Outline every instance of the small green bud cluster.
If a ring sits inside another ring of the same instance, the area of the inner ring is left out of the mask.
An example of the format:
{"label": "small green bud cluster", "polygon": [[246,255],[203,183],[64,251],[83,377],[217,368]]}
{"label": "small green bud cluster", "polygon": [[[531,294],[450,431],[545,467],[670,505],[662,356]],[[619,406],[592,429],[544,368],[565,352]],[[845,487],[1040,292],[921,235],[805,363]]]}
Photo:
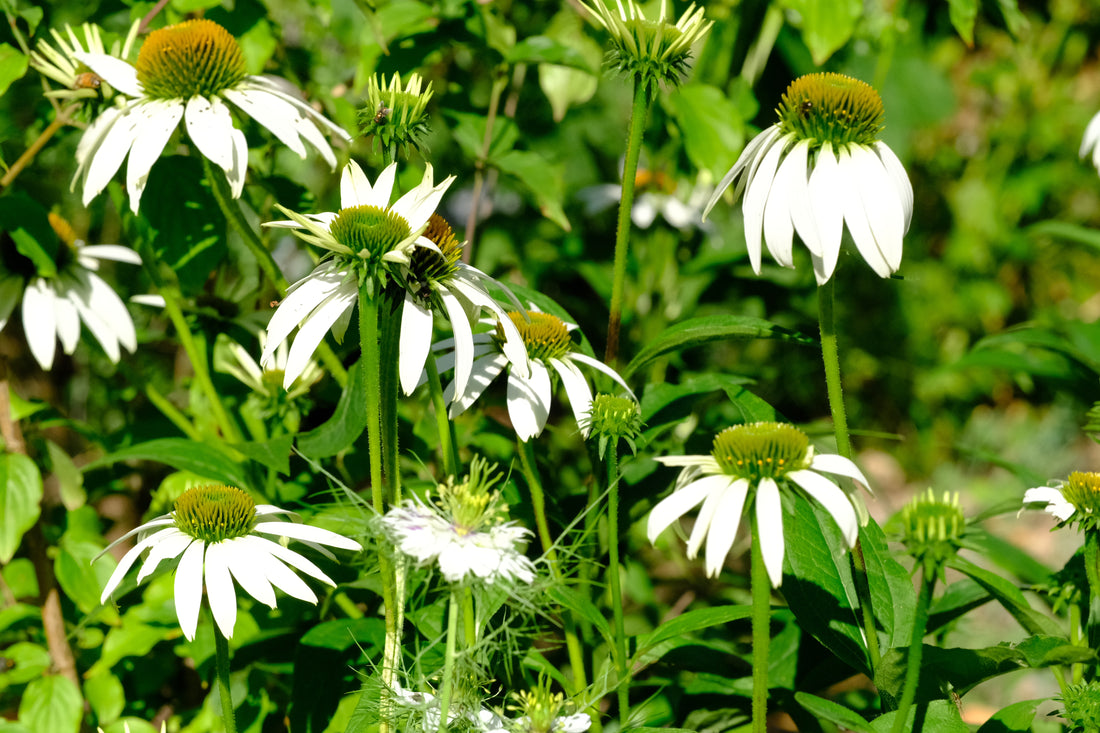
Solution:
{"label": "small green bud cluster", "polygon": [[934,573],[942,576],[944,566],[957,553],[966,525],[965,518],[959,503],[959,493],[944,492],[942,499],[936,500],[933,490],[929,488],[925,493],[919,495],[903,508],[899,515],[902,527],[902,540],[908,551],[924,568],[926,575]]}
{"label": "small green bud cluster", "polygon": [[639,405],[633,399],[600,393],[595,395],[589,412],[581,423],[582,429],[588,430],[592,436],[598,439],[599,456],[602,460],[608,447],[614,448],[620,439],[628,445],[632,453],[636,452],[635,440],[641,432],[641,418]]}

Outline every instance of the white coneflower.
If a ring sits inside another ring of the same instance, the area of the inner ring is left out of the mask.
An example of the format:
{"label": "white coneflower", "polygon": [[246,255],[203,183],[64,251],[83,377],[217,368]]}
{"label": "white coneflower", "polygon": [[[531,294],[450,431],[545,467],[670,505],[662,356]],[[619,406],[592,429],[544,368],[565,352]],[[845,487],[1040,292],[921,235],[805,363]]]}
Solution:
{"label": "white coneflower", "polygon": [[302,97],[298,89],[281,77],[246,74],[244,56],[237,40],[216,22],[197,18],[151,32],[144,42],[134,65],[104,53],[75,53],[75,57],[130,100],[104,111],[86,130],[77,148],[77,169],[72,185],[81,181],[85,206],[101,192],[128,156],[126,180],[131,209],[136,213],[151,169],[181,121],[199,152],[225,172],[234,198],[239,196],[243,188],[248,161],[248,146],[243,132],[235,127],[228,102],[264,126],[281,142],[304,159],[307,141],[334,168],[337,161],[321,129],[344,140],[351,140],[349,134],[314,110]]}
{"label": "white coneflower", "polygon": [[837,264],[845,224],[861,256],[881,278],[898,270],[902,257],[902,239],[909,227],[913,209],[913,190],[903,166],[887,145],[879,140],[884,114],[881,98],[871,86],[857,79],[829,72],[803,76],[791,83],[776,110],[780,120],[753,139],[717,187],[704,212],[704,217],[735,179],[734,199],[743,195],[744,231],[751,266],[758,275],[761,269],[762,239],[777,262],[784,267],[794,267],[792,244],[795,231],[810,252],[818,284],[828,282]]}
{"label": "white coneflower", "polygon": [[821,473],[846,476],[868,486],[868,481],[852,461],[835,454],[815,454],[806,435],[792,425],[777,423],[755,423],[728,428],[715,437],[712,454],[656,458],[664,465],[683,467],[672,494],[653,507],[647,523],[647,534],[651,543],[670,525],[701,502],[702,507],[688,541],[687,556],[693,560],[706,540],[706,571],[709,576],[718,576],[732,546],[746,508],[755,511],[763,560],[773,587],[779,587],[782,577],[784,545],[781,491],[800,490],[818,502],[833,516],[849,548],[855,544],[859,525],[856,512],[848,495]]}

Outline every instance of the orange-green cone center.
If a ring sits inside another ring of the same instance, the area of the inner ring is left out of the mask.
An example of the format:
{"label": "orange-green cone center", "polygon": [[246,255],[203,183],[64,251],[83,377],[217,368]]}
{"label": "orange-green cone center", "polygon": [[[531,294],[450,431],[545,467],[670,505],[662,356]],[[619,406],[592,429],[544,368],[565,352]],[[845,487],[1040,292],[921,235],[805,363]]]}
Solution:
{"label": "orange-green cone center", "polygon": [[1063,497],[1079,512],[1095,517],[1100,516],[1100,473],[1088,472],[1073,472],[1068,476],[1066,484],[1062,488]]}
{"label": "orange-green cone center", "polygon": [[236,39],[217,23],[203,19],[187,21],[151,32],[141,48],[136,64],[137,76],[148,97],[159,99],[189,99],[196,95],[210,98],[240,82],[246,75],[243,53]]}
{"label": "orange-green cone center", "polygon": [[[565,323],[558,317],[545,313],[534,311],[527,311],[529,321],[524,318],[524,314],[514,311],[507,314],[518,330],[525,344],[529,357],[545,362],[553,358],[560,358],[572,351],[572,340]],[[503,339],[503,332],[498,324],[497,331],[498,338]]]}
{"label": "orange-green cone center", "polygon": [[411,230],[407,221],[395,212],[368,205],[364,205],[342,209],[330,225],[330,233],[336,241],[348,247],[362,259],[378,262],[383,255],[393,250],[410,235]]}
{"label": "orange-green cone center", "polygon": [[760,422],[728,428],[717,435],[713,441],[712,455],[726,474],[747,480],[754,484],[763,478],[779,479],[791,471],[807,468],[810,462],[811,454],[808,437],[801,431],[789,424]]}
{"label": "orange-green cone center", "polygon": [[825,142],[830,142],[834,148],[851,144],[870,146],[876,142],[883,127],[884,112],[881,98],[874,88],[861,80],[831,72],[804,75],[790,84],[776,110],[784,133],[793,133],[798,140],[811,140],[815,149]]}
{"label": "orange-green cone center", "polygon": [[447,221],[437,214],[433,213],[422,236],[426,237],[438,247],[439,253],[424,247],[416,247],[411,255],[409,269],[411,282],[410,287],[422,298],[428,298],[433,283],[445,280],[454,274],[462,255],[462,244]]}
{"label": "orange-green cone center", "polygon": [[255,504],[249,495],[240,489],[231,486],[211,484],[188,489],[176,500],[174,514],[175,523],[179,530],[197,539],[210,543],[247,535],[251,532],[255,524],[256,512]]}

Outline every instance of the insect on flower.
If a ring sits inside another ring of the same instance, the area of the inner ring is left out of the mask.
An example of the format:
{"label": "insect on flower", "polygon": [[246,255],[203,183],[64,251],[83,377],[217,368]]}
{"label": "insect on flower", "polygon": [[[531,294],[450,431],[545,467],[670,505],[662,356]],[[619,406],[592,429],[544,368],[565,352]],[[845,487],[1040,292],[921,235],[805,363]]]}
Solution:
{"label": "insect on flower", "polygon": [[103,81],[99,75],[90,71],[79,74],[75,78],[73,84],[73,89],[98,89]]}

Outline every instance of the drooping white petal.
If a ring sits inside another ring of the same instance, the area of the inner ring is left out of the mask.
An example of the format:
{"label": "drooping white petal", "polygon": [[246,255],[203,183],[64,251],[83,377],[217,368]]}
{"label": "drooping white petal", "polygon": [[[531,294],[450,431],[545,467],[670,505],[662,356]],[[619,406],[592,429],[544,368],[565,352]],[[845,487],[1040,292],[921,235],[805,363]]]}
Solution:
{"label": "drooping white petal", "polygon": [[243,190],[248,162],[248,147],[246,138],[243,131],[233,127],[230,134],[232,143],[232,159],[230,167],[226,172],[227,177],[233,198],[239,198]]}
{"label": "drooping white petal", "polygon": [[333,324],[343,313],[355,306],[358,294],[352,287],[340,289],[317,307],[301,324],[298,334],[293,341],[287,361],[283,385],[287,390],[306,368],[317,347]]}
{"label": "drooping white petal", "polygon": [[80,331],[80,320],[77,308],[72,299],[73,293],[69,292],[53,299],[55,315],[57,335],[62,345],[63,351],[68,354],[73,354],[79,341]]}
{"label": "drooping white petal", "polygon": [[292,285],[287,294],[270,319],[267,330],[267,340],[262,353],[260,363],[265,367],[270,364],[277,348],[302,321],[329,297],[339,290],[345,278],[345,274],[335,269],[333,260],[321,264],[308,275]]}
{"label": "drooping white petal", "polygon": [[179,557],[195,539],[173,527],[161,530],[148,538],[139,545],[149,547],[149,552],[136,579],[139,584],[153,573],[163,560]]}
{"label": "drooping white petal", "polygon": [[296,122],[300,116],[294,106],[280,98],[267,92],[256,89],[243,89],[230,88],[221,92],[227,99],[271,132],[281,142],[302,158],[306,158],[306,151],[296,128]]}
{"label": "drooping white petal", "polygon": [[549,360],[550,364],[559,375],[567,396],[576,421],[581,430],[582,436],[587,438],[590,427],[585,419],[590,411],[593,398],[592,392],[584,376],[580,371],[568,358],[564,359],[553,358]]}
{"label": "drooping white petal", "polygon": [[880,141],[875,143],[874,147],[898,193],[902,205],[904,216],[904,232],[907,232],[910,226],[914,204],[914,195],[911,183],[902,163],[888,146]]}
{"label": "drooping white petal", "polygon": [[[259,536],[249,536],[249,541],[254,544],[257,549],[277,558],[294,568],[330,586],[335,587],[335,582],[316,565],[302,555],[278,543]],[[344,547],[344,549],[361,549],[356,543],[355,547]],[[321,547],[313,543],[307,543],[313,547]]]}
{"label": "drooping white petal", "polygon": [[[77,164],[69,189],[74,191],[77,181],[86,181],[88,167],[92,158],[108,132],[113,128],[115,122],[123,113],[123,108],[112,107],[103,111],[87,128],[78,143],[75,157]],[[122,163],[120,158],[114,170]],[[113,170],[108,179],[115,174]]]}
{"label": "drooping white petal", "polygon": [[49,370],[52,366],[56,348],[56,311],[52,303],[56,296],[43,279],[37,278],[29,283],[24,292],[22,310],[22,320],[26,339],[32,354],[43,369]]}
{"label": "drooping white petal", "polygon": [[441,285],[436,290],[444,306],[454,335],[455,345],[455,358],[454,375],[455,389],[459,392],[465,392],[471,375],[474,358],[474,345],[471,325],[461,303],[446,287]]}
{"label": "drooping white petal", "polygon": [[1060,522],[1064,522],[1071,518],[1077,509],[1065,499],[1063,493],[1059,489],[1052,487],[1037,487],[1026,490],[1023,500],[1023,504],[1038,503],[1046,503],[1044,510]]}
{"label": "drooping white petal", "polygon": [[617,383],[624,388],[631,398],[637,401],[637,399],[633,392],[623,379],[615,370],[598,360],[578,352],[572,352],[566,358],[574,362],[581,363],[602,373],[610,377]]}
{"label": "drooping white petal", "polygon": [[399,340],[399,372],[402,389],[406,395],[410,394],[416,389],[430,350],[433,325],[432,311],[423,305],[410,293],[406,291],[404,299]]}
{"label": "drooping white petal", "polygon": [[464,413],[480,396],[488,386],[501,372],[509,363],[505,355],[498,353],[492,353],[474,361],[466,390],[460,393],[456,392],[454,381],[450,383],[444,391],[444,400],[450,403],[449,414],[452,418]]}
{"label": "drooping white petal", "polygon": [[749,484],[746,480],[740,479],[731,484],[721,495],[720,503],[716,506],[715,517],[712,521],[708,535],[705,553],[705,563],[707,575],[714,578],[720,575],[725,559],[732,547],[736,537],[748,491]]}
{"label": "drooping white petal", "polygon": [[721,491],[731,483],[729,476],[719,475],[710,475],[677,489],[671,494],[653,507],[647,520],[647,537],[651,543],[655,542],[658,536],[669,526],[715,491]]}
{"label": "drooping white petal", "polygon": [[815,454],[811,462],[810,469],[816,471],[821,471],[832,474],[845,476],[860,482],[870,493],[871,489],[869,481],[854,462],[842,456],[835,454]]}
{"label": "drooping white petal", "polygon": [[819,257],[823,254],[823,243],[817,228],[817,222],[813,214],[809,185],[808,156],[810,145],[810,140],[804,140],[799,142],[792,148],[783,164],[784,174],[783,185],[788,189],[789,213],[795,230],[809,251]]}
{"label": "drooping white petal", "polygon": [[[101,603],[105,603],[118,586],[125,575],[146,549],[159,543],[162,538],[163,530],[153,533],[139,542],[125,554],[118,564],[105,585],[100,598]],[[146,529],[149,525],[142,525],[110,545],[103,552],[107,551],[111,547],[135,533]],[[96,559],[103,554],[102,552]]]}
{"label": "drooping white petal", "polygon": [[153,165],[160,156],[183,115],[183,106],[174,100],[151,100],[136,105],[130,115],[137,118],[140,126],[135,134],[127,168],[126,179],[131,211],[137,213],[141,196],[148,180],[148,176]]}
{"label": "drooping white petal", "polygon": [[290,522],[260,522],[255,525],[254,531],[284,537],[323,544],[347,550],[357,551],[362,548],[358,542],[337,533],[318,527]]}
{"label": "drooping white petal", "polygon": [[108,260],[141,266],[142,261],[139,255],[131,248],[120,245],[101,244],[103,245],[87,245],[80,247],[77,253],[79,260],[89,269],[97,269],[87,265],[83,260],[90,259],[95,261],[102,260]]}
{"label": "drooping white petal", "polygon": [[[758,154],[760,150],[764,148],[782,132],[777,125],[773,125],[752,139],[739,156],[735,163],[723,177],[714,190],[703,211],[702,218],[705,221],[710,211],[725,191],[738,176],[754,167],[759,161]],[[734,201],[738,198],[743,190],[748,175],[744,175],[738,183],[734,193]]]}
{"label": "drooping white petal", "polygon": [[227,639],[232,638],[237,614],[237,602],[234,584],[229,569],[227,556],[233,552],[233,544],[230,540],[207,544],[206,552],[204,576],[208,601],[212,615],[222,635]]}
{"label": "drooping white petal", "polygon": [[[727,489],[723,488],[710,492],[703,503],[689,537],[686,549],[686,556],[690,559],[696,558],[705,538],[710,530],[723,496]],[[721,476],[726,480],[727,488],[730,483],[728,476]]]}
{"label": "drooping white petal", "polygon": [[892,271],[884,253],[876,239],[876,234],[869,219],[870,213],[862,195],[860,177],[865,174],[858,165],[856,160],[863,160],[860,156],[853,158],[853,148],[841,150],[838,156],[838,172],[844,194],[841,198],[845,223],[859,252],[867,264],[881,277],[888,277]]}
{"label": "drooping white petal", "polygon": [[855,510],[846,494],[837,486],[821,475],[808,470],[790,471],[787,476],[821,504],[832,516],[840,529],[849,548],[853,546],[858,536],[859,525]]}
{"label": "drooping white petal", "polygon": [[[806,178],[805,160],[799,161],[798,155],[787,155],[782,160],[778,168],[764,208],[763,231],[765,244],[779,265],[786,267],[793,267],[793,237],[794,233],[793,210],[797,205],[794,196],[798,178]],[[794,148],[799,151],[804,151],[805,147],[801,143]]]}
{"label": "drooping white petal", "polygon": [[[86,276],[87,284],[87,311],[82,306],[82,302],[78,300],[77,305],[89,327],[100,341],[104,342],[87,316],[88,312],[96,314],[107,326],[114,339],[131,353],[136,350],[136,331],[132,319],[124,303],[111,287],[97,275],[89,272]],[[105,346],[105,350],[112,351]]]}
{"label": "drooping white petal", "polygon": [[232,168],[234,159],[233,124],[229,108],[217,97],[210,99],[197,95],[187,101],[184,116],[185,125],[189,136],[201,154],[228,174]]}
{"label": "drooping white petal", "polygon": [[317,150],[332,170],[336,167],[337,161],[334,153],[331,147],[313,121],[307,117],[303,117],[298,122],[297,129],[302,138]]}
{"label": "drooping white petal", "polygon": [[548,417],[552,392],[550,376],[545,366],[538,362],[532,362],[530,379],[524,379],[514,372],[509,373],[507,392],[507,403],[509,415],[517,435],[524,442],[538,435],[545,426]]}
{"label": "drooping white petal", "polygon": [[[127,108],[117,115],[92,152],[84,174],[82,201],[86,207],[103,189],[113,177],[130,151],[136,138],[140,136],[141,126],[146,120],[136,109],[141,103]],[[91,135],[92,127],[84,135]]]}
{"label": "drooping white petal", "polygon": [[750,262],[755,273],[759,274],[761,270],[762,235],[765,207],[772,189],[776,171],[783,153],[783,145],[777,142],[765,154],[756,170],[750,174],[751,178],[748,182],[743,204],[744,230]]}
{"label": "drooping white petal", "polygon": [[178,620],[185,637],[190,641],[194,641],[203,594],[203,574],[205,543],[196,539],[184,552],[177,567],[174,583],[174,599]]}
{"label": "drooping white petal", "polygon": [[843,193],[838,161],[830,143],[826,141],[819,151],[809,181],[809,191],[811,210],[820,239],[821,253],[821,272],[815,271],[819,285],[829,280],[835,268],[839,255],[843,232],[844,211],[842,201]]}
{"label": "drooping white petal", "polygon": [[255,550],[249,542],[250,536],[244,536],[212,545],[208,552],[207,562],[210,562],[209,556],[215,547],[226,546],[226,550],[219,553],[220,558],[241,588],[253,598],[272,609],[276,608],[276,597],[272,586],[263,570],[266,560],[270,557],[264,552]]}
{"label": "drooping white petal", "polygon": [[778,487],[773,479],[763,477],[758,484],[755,499],[758,539],[764,564],[773,587],[778,588],[781,583],[784,552],[783,521],[780,495]]}
{"label": "drooping white petal", "polygon": [[891,272],[899,269],[902,257],[902,241],[906,227],[905,222],[904,203],[899,196],[895,182],[885,167],[883,161],[873,150],[859,146],[850,146],[851,159],[855,166],[855,179],[857,191],[878,251]]}
{"label": "drooping white petal", "polygon": [[141,525],[130,530],[113,541],[93,559],[93,562],[116,546],[124,542],[135,535],[143,533],[148,533],[152,534],[152,530],[176,524],[172,514],[165,514],[157,517]]}
{"label": "drooping white petal", "polygon": [[1079,157],[1083,158],[1092,150],[1100,145],[1100,113],[1096,113],[1092,118],[1086,128],[1079,151]]}

